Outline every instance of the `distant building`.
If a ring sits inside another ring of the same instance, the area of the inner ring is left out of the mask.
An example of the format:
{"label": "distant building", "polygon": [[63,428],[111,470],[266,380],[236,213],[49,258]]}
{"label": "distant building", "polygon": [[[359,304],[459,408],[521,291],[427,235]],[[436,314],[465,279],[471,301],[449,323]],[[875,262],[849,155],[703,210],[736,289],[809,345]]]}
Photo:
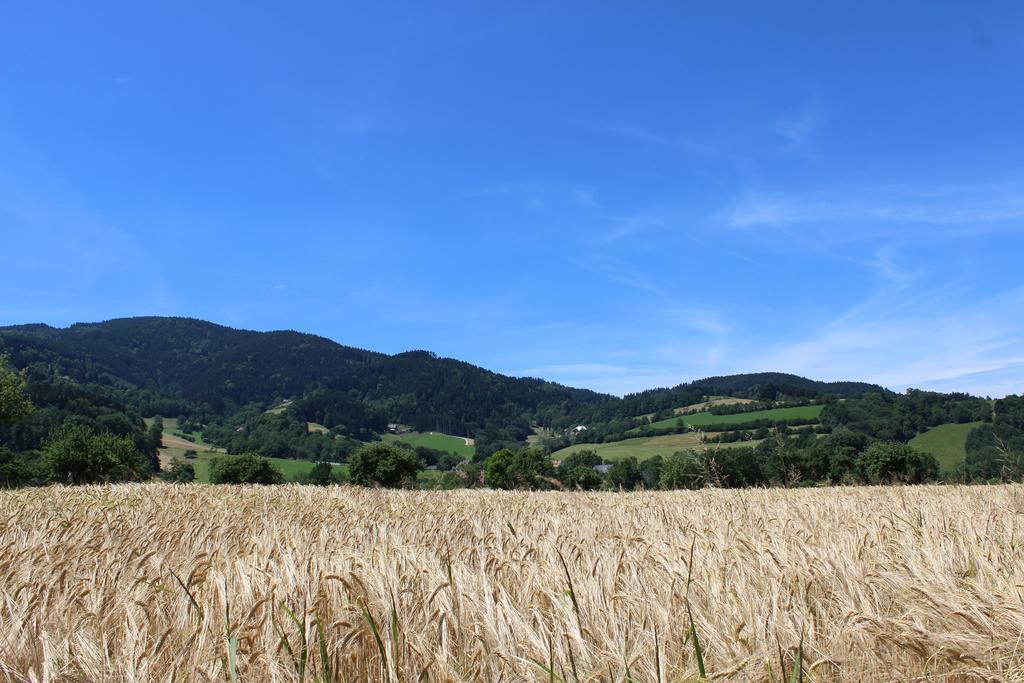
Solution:
{"label": "distant building", "polygon": [[587,427],[583,425],[578,425],[573,428],[572,428],[571,432],[574,434],[578,434],[583,432],[587,430]]}
{"label": "distant building", "polygon": [[393,423],[388,423],[387,426],[387,430],[391,433],[398,433],[400,426],[399,424]]}
{"label": "distant building", "polygon": [[603,475],[607,475],[610,470],[613,466],[610,464],[603,464],[599,465],[595,465],[593,469]]}

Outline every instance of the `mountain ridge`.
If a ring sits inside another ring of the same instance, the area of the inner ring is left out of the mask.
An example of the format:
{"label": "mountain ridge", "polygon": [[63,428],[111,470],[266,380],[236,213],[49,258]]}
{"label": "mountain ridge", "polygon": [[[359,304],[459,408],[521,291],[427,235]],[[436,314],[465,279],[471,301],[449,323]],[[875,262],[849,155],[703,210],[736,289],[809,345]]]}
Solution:
{"label": "mountain ridge", "polygon": [[822,382],[787,373],[749,373],[705,378],[619,397],[532,377],[515,377],[420,349],[391,354],[348,346],[326,337],[295,330],[249,331],[189,317],[144,316],[78,323],[61,328],[39,323],[0,327],[0,352],[7,352],[19,369],[47,362],[78,381],[116,387],[145,414],[155,397],[187,403],[203,418],[229,416],[249,404],[267,405],[287,399],[298,399],[311,415],[353,415],[353,404],[365,406],[367,425],[347,425],[352,432],[388,421],[401,422],[422,430],[472,437],[489,429],[508,432],[505,437],[524,438],[535,425],[557,429],[576,421],[600,421],[627,414],[637,415],[691,402],[703,395],[749,393],[754,398],[771,399],[781,396],[812,398],[831,394],[848,398],[887,390],[877,385],[859,382]]}

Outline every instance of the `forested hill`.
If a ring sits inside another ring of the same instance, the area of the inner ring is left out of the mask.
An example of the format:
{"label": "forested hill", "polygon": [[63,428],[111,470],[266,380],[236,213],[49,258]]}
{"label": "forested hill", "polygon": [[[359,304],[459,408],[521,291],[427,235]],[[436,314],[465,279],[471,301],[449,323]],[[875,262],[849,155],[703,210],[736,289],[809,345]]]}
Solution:
{"label": "forested hill", "polygon": [[80,383],[103,388],[142,415],[188,416],[198,422],[225,423],[244,408],[264,410],[290,399],[295,418],[322,424],[359,439],[383,431],[389,421],[410,425],[418,430],[481,437],[490,441],[523,441],[535,425],[559,431],[578,422],[601,423],[686,406],[711,395],[736,396],[765,401],[783,398],[857,397],[885,390],[875,385],[854,382],[824,383],[778,372],[714,377],[619,398],[536,379],[507,377],[467,363],[418,350],[392,355],[344,346],[323,337],[291,331],[260,332],[240,330],[189,318],[139,317],[55,328],[45,325],[0,326],[0,354],[8,354],[14,367],[27,370],[37,383],[64,376]]}
{"label": "forested hill", "polygon": [[0,328],[6,346],[12,348],[14,365],[24,365],[36,359],[59,363],[66,373],[79,380],[106,383],[120,380],[167,397],[177,397],[208,405],[218,412],[227,404],[243,404],[291,397],[326,376],[341,376],[357,366],[387,357],[382,354],[347,347],[317,336],[286,331],[264,333],[233,329],[207,322],[183,318],[146,317],[76,324],[66,328],[32,325]]}
{"label": "forested hill", "polygon": [[817,381],[791,374],[774,372],[757,373],[710,377],[690,383],[689,388],[699,390],[706,394],[731,395],[738,391],[750,391],[755,388],[759,399],[771,400],[780,395],[809,398],[825,395],[833,395],[846,398],[859,397],[867,393],[886,392],[878,385],[861,382],[844,381],[830,382]]}
{"label": "forested hill", "polygon": [[379,430],[389,420],[421,428],[468,436],[486,428],[512,428],[520,437],[530,430],[530,420],[560,426],[574,409],[616,400],[612,397],[536,379],[508,377],[462,362],[419,350],[392,355],[351,348],[318,336],[289,331],[265,332],[243,331],[188,318],[142,317],[56,328],[43,325],[0,327],[0,353],[8,353],[15,368],[32,368],[37,377],[50,371],[80,382],[107,386],[142,413],[194,414],[203,420],[227,417],[250,403],[266,407],[292,398],[311,421],[330,420],[331,416],[362,422],[348,425],[352,434],[364,428]]}
{"label": "forested hill", "polygon": [[617,419],[660,412],[699,403],[709,396],[741,397],[761,401],[771,401],[782,398],[791,399],[812,399],[830,396],[838,398],[857,398],[876,393],[885,394],[892,393],[878,385],[860,382],[821,382],[790,374],[772,372],[709,377],[681,384],[671,388],[659,388],[628,395],[619,401],[591,406],[584,409],[592,421],[605,422]]}

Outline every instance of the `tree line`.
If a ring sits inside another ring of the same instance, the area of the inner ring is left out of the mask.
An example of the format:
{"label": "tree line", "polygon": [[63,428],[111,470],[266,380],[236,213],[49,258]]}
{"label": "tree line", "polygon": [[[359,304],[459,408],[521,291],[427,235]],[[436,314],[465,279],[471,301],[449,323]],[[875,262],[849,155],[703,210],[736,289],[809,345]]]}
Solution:
{"label": "tree line", "polygon": [[8,367],[6,359],[0,355],[0,487],[12,487],[53,483],[76,484],[123,481],[141,481],[152,477],[160,469],[157,454],[162,434],[157,430],[148,429],[139,415],[97,387],[79,384],[73,381],[34,372],[15,372]]}
{"label": "tree line", "polygon": [[[957,476],[966,481],[1018,481],[1024,478],[1024,398],[1013,396],[992,402],[966,395],[911,391],[904,395],[870,395],[861,401],[833,402],[822,412],[822,430],[804,429],[791,434],[783,425],[772,428],[756,446],[681,451],[640,461],[633,457],[605,463],[595,451],[583,449],[555,464],[545,447],[524,448],[504,447],[463,461],[450,453],[381,442],[347,442],[346,452],[330,451],[331,455],[348,461],[349,481],[355,485],[413,487],[426,467],[438,469],[437,487],[484,486],[500,489],[552,489],[611,490],[886,483],[921,483],[939,478],[936,459],[892,437],[906,437],[938,423],[984,421],[967,436],[967,457]],[[163,431],[160,419],[147,428],[141,417],[100,389],[40,373],[40,367],[16,373],[0,358],[0,466],[0,485],[7,487],[52,483],[76,484],[149,480],[160,470],[156,455]],[[285,478],[268,461],[251,452],[213,459],[211,482],[281,484]],[[307,434],[305,421],[287,411],[271,415],[252,408],[242,422],[256,431],[249,435],[246,428],[212,432],[205,438],[271,439],[283,429]],[[307,483],[338,483],[328,462],[320,461],[306,478]],[[186,461],[161,475],[172,481],[191,481],[195,472]],[[321,435],[332,443],[345,442],[343,434]],[[262,424],[279,425],[265,435],[258,432]],[[324,453],[309,453],[310,459],[322,460]]]}

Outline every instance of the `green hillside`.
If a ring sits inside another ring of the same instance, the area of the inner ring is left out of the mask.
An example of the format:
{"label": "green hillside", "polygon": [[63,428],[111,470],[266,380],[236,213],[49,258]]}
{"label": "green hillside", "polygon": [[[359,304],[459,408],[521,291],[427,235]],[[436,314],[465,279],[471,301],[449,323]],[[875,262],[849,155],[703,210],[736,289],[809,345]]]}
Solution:
{"label": "green hillside", "polygon": [[390,355],[344,346],[323,337],[291,331],[260,332],[234,329],[199,320],[168,317],[142,317],[76,324],[63,329],[42,325],[0,326],[0,353],[7,353],[17,370],[31,363],[46,363],[58,373],[82,383],[115,384],[123,399],[141,415],[164,414],[198,416],[203,423],[221,422],[238,412],[238,406],[254,404],[278,413],[289,408],[305,421],[331,428],[343,426],[348,434],[361,437],[384,431],[388,422],[406,423],[425,433],[432,430],[471,435],[487,426],[504,427],[530,415],[569,406],[582,412],[605,403],[618,403],[620,399],[583,389],[575,389],[537,379],[511,377],[425,351],[411,351]]}
{"label": "green hillside", "polygon": [[773,409],[726,415],[716,415],[710,412],[702,412],[665,419],[651,424],[652,428],[667,428],[675,426],[680,418],[691,427],[698,427],[714,424],[741,424],[761,420],[783,421],[793,419],[811,419],[819,417],[823,408],[821,404]]}
{"label": "green hillside", "polygon": [[381,438],[387,442],[399,442],[408,444],[414,447],[423,447],[450,452],[467,457],[472,457],[475,451],[475,447],[466,443],[466,440],[461,437],[457,437],[435,432],[421,433],[411,432],[403,434],[386,434]]}
{"label": "green hillside", "polygon": [[659,455],[664,457],[681,450],[724,447],[725,448],[757,445],[758,441],[747,441],[722,444],[702,444],[697,434],[689,433],[685,434],[675,434],[653,437],[634,438],[615,442],[596,444],[582,443],[567,447],[552,454],[552,459],[557,460],[563,459],[576,452],[587,450],[595,451],[604,459],[613,461],[633,457],[640,461]]}
{"label": "green hillside", "polygon": [[918,450],[930,453],[938,460],[941,472],[950,473],[963,462],[966,454],[965,445],[967,436],[971,430],[983,424],[982,422],[972,422],[968,423],[955,423],[939,425],[931,428],[913,438],[909,443]]}

